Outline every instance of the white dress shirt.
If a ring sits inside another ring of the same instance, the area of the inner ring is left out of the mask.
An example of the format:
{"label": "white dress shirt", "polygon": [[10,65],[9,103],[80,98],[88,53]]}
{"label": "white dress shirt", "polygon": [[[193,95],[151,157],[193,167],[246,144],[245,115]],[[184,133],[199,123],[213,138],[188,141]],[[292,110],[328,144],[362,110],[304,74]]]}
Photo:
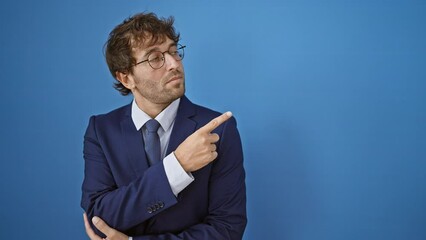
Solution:
{"label": "white dress shirt", "polygon": [[[180,102],[180,98],[174,101],[159,114],[155,118],[160,124],[158,131],[157,130],[160,139],[161,149],[161,156],[165,170],[166,175],[168,179],[170,186],[175,196],[176,196],[191,183],[194,179],[191,173],[185,172],[173,152],[166,156],[165,156],[174,124]],[[147,131],[146,127],[144,126],[147,121],[151,119],[151,117],[141,110],[137,105],[136,101],[134,99],[132,105],[131,115],[133,122],[135,126],[138,131],[142,128],[143,137],[145,142]]]}

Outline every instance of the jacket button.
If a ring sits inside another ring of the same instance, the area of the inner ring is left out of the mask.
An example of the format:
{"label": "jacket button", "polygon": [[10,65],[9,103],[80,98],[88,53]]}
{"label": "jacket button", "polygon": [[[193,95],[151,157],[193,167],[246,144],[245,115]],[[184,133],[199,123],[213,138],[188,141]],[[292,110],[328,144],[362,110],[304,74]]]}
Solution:
{"label": "jacket button", "polygon": [[159,203],[158,203],[160,208],[163,208],[164,207],[164,203],[160,201]]}
{"label": "jacket button", "polygon": [[152,213],[153,211],[154,210],[150,207],[147,208],[148,213]]}

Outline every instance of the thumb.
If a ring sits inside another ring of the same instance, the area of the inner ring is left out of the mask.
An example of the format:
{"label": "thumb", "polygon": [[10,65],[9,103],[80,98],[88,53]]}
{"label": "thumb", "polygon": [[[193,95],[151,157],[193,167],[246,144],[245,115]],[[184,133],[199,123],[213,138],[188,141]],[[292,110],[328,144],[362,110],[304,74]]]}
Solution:
{"label": "thumb", "polygon": [[92,222],[98,230],[105,234],[107,236],[108,236],[112,235],[115,230],[113,229],[109,226],[100,218],[96,216],[92,218]]}

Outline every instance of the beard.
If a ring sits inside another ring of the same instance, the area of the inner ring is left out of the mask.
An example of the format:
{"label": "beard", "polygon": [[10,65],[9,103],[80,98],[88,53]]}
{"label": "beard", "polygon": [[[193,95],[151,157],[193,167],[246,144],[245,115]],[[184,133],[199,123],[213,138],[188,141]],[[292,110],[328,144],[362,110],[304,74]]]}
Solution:
{"label": "beard", "polygon": [[[183,72],[176,70],[171,72],[161,79],[160,81],[135,79],[136,80],[137,90],[144,98],[152,103],[158,104],[167,105],[179,98],[183,96],[185,92],[185,77]],[[176,82],[168,82],[175,77],[181,78]]]}

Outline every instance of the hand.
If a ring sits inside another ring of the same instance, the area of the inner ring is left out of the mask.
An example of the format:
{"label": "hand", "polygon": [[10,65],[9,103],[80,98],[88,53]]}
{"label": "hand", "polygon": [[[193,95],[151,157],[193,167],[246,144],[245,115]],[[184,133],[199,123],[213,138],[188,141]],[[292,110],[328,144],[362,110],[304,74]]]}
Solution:
{"label": "hand", "polygon": [[122,233],[108,226],[103,220],[98,217],[96,217],[92,218],[92,222],[98,230],[99,230],[107,236],[107,238],[102,238],[95,234],[89,223],[86,213],[85,212],[83,216],[84,220],[85,228],[87,234],[91,240],[127,240],[130,238],[129,237]]}
{"label": "hand", "polygon": [[232,112],[226,112],[220,116],[215,118],[205,125],[186,138],[185,141],[180,144],[174,153],[177,159],[183,168],[187,172],[192,172],[197,170],[203,167],[217,158],[218,153],[216,151],[216,147],[215,143],[219,140],[219,135],[211,132],[227,120],[232,117]]}

